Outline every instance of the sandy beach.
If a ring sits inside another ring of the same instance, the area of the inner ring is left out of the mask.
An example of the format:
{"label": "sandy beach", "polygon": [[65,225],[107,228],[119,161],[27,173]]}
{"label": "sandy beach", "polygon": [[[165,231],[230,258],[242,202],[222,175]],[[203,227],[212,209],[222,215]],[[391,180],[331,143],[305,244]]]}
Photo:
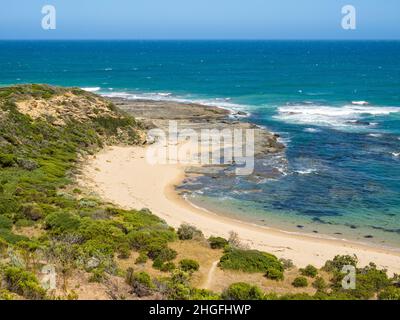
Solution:
{"label": "sandy beach", "polygon": [[400,254],[390,250],[351,242],[343,240],[333,240],[304,235],[290,233],[228,218],[193,206],[184,199],[175,191],[175,187],[181,183],[185,177],[185,166],[178,164],[149,164],[146,158],[146,147],[140,146],[129,147],[121,146],[114,146],[105,149],[97,155],[91,157],[85,161],[79,183],[93,191],[104,199],[124,208],[137,209],[147,208],[175,228],[184,223],[189,223],[201,229],[206,236],[214,235],[227,238],[232,230],[237,233],[242,242],[253,248],[273,253],[280,258],[292,259],[296,266],[301,267],[311,264],[321,267],[328,260],[339,254],[356,254],[362,266],[372,262],[392,273],[400,273]]}

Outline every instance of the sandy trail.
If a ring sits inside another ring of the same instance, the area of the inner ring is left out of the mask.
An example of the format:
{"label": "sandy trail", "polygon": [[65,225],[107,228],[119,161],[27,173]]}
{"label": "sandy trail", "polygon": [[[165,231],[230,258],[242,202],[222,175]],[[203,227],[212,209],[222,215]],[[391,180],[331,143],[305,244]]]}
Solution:
{"label": "sandy trail", "polygon": [[214,261],[211,266],[208,273],[203,285],[202,284],[202,288],[207,289],[209,289],[211,286],[214,274],[216,269],[219,262],[218,260],[216,261]]}
{"label": "sandy trail", "polygon": [[241,240],[253,248],[273,253],[281,258],[291,259],[299,268],[311,264],[320,267],[328,260],[339,254],[356,254],[362,266],[372,261],[380,267],[388,269],[389,273],[400,273],[400,253],[386,249],[351,242],[343,240],[334,240],[290,233],[245,222],[236,220],[194,207],[184,200],[175,192],[175,188],[184,178],[184,166],[178,164],[158,165],[150,165],[146,159],[146,148],[133,146],[135,147],[109,147],[87,161],[82,171],[83,175],[80,179],[80,183],[96,192],[106,200],[125,208],[136,209],[148,208],[155,214],[166,221],[170,226],[177,227],[183,223],[189,223],[201,229],[206,236],[214,235],[228,238],[230,230],[237,232]]}

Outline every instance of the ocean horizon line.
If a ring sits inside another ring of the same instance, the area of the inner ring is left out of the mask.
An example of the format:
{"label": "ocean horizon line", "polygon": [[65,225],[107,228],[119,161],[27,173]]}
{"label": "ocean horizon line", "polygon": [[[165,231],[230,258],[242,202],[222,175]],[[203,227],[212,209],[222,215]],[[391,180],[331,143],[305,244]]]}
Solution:
{"label": "ocean horizon line", "polygon": [[257,38],[252,39],[238,38],[217,38],[213,39],[205,38],[194,39],[186,38],[172,38],[168,39],[148,38],[123,38],[119,39],[115,38],[65,38],[43,39],[39,38],[25,39],[0,39],[0,41],[9,42],[28,42],[32,41],[49,42],[59,42],[63,41],[68,42],[80,42],[84,41],[109,42],[113,41],[118,42],[130,42],[128,41],[137,42],[180,42],[178,41],[187,42],[400,42],[400,38],[396,38],[378,39],[374,38],[362,39],[358,38],[350,39],[335,38],[329,39],[324,39],[290,38],[286,39],[274,38],[267,39]]}

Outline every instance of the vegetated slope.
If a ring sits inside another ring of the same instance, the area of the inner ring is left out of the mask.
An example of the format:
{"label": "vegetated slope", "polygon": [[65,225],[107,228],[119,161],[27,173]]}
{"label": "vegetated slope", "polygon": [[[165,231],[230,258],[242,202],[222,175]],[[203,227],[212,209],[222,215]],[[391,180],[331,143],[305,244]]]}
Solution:
{"label": "vegetated slope", "polygon": [[[106,206],[95,199],[82,198],[77,190],[68,191],[71,176],[80,156],[97,150],[106,144],[119,143],[134,144],[143,143],[143,134],[140,123],[117,110],[110,102],[90,93],[77,89],[56,88],[44,85],[23,85],[0,89],[0,252],[1,274],[7,289],[29,298],[42,298],[47,295],[40,287],[34,273],[47,263],[55,264],[59,275],[67,276],[69,271],[78,268],[92,272],[94,279],[101,278],[107,273],[111,274],[115,273],[114,254],[128,255],[130,248],[141,240],[156,239],[160,249],[169,240],[174,239],[175,234],[164,222],[147,212],[126,211]],[[33,229],[37,231],[26,234],[16,231],[20,229]],[[136,245],[145,248],[144,244]]]}

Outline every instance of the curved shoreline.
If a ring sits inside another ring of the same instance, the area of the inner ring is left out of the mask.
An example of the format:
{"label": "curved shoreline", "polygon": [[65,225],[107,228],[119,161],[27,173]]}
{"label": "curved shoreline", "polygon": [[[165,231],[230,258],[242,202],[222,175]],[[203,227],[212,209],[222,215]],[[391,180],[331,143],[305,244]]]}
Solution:
{"label": "curved shoreline", "polygon": [[207,236],[213,235],[228,238],[230,230],[237,232],[241,241],[252,248],[270,252],[281,258],[291,259],[299,267],[303,267],[310,263],[320,267],[328,260],[339,254],[356,254],[361,265],[367,265],[370,261],[376,263],[379,267],[387,269],[389,273],[400,273],[400,253],[386,249],[352,242],[345,240],[323,238],[291,233],[238,220],[195,207],[177,193],[175,189],[185,178],[185,166],[179,164],[157,165],[149,165],[145,158],[146,147],[110,147],[89,159],[83,169],[83,177],[79,179],[80,184],[94,191],[103,198],[124,208],[137,209],[148,208],[156,215],[163,219],[170,225],[176,228],[183,223],[189,223],[200,229]]}

